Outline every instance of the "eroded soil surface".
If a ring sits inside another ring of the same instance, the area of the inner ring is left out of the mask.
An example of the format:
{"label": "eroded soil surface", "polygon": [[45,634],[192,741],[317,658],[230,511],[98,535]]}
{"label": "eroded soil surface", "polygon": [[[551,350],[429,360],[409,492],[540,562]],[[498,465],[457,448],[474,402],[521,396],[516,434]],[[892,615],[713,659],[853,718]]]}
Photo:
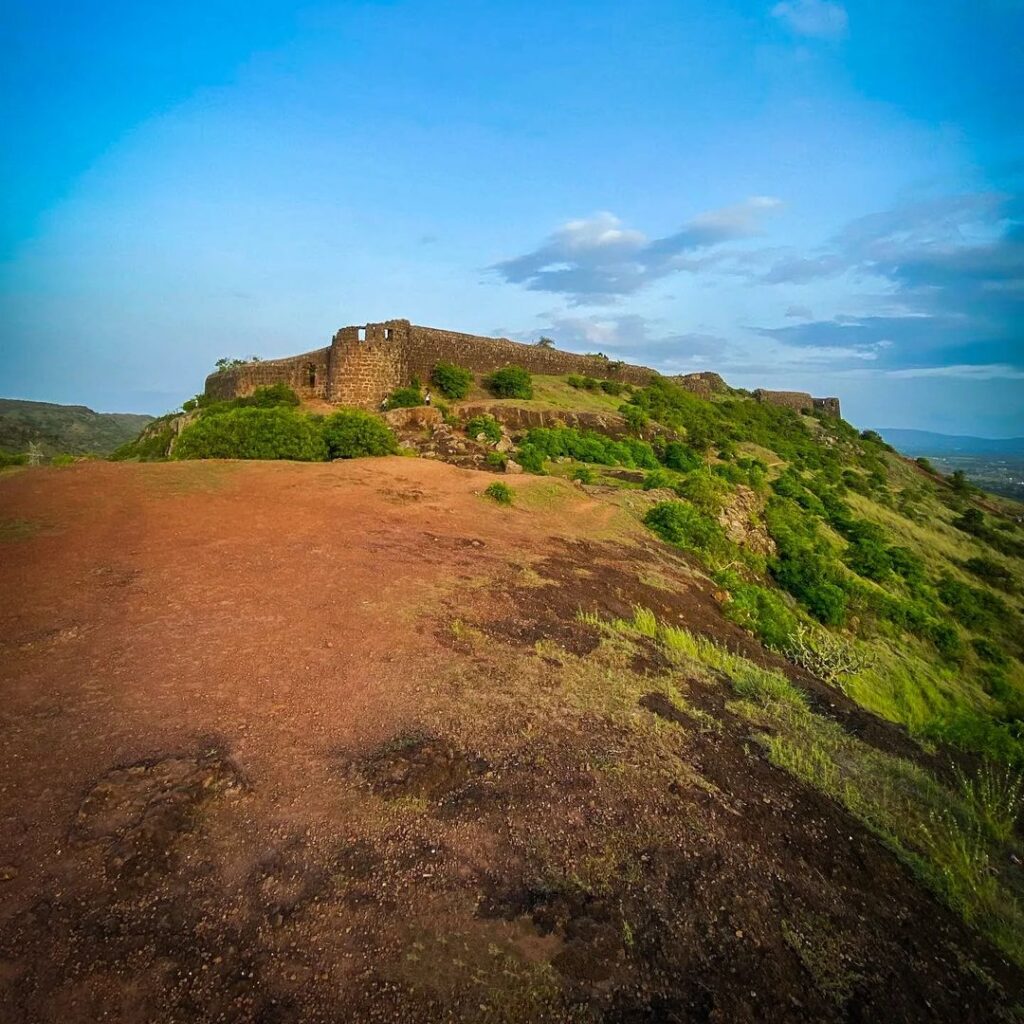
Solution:
{"label": "eroded soil surface", "polygon": [[[780,664],[721,616],[711,583],[598,496],[556,481],[517,479],[517,505],[505,510],[479,496],[490,477],[423,460],[392,459],[333,465],[243,464],[81,465],[0,477],[0,521],[26,524],[1,541],[0,672],[0,1003],[5,1021],[241,1021],[857,1022],[1010,1020],[1024,997],[1021,975],[920,887],[882,846],[833,803],[769,764],[714,682],[671,678],[682,704],[665,687],[673,669],[652,645],[612,650],[577,613],[627,618],[636,604],[766,663]],[[779,665],[845,728],[888,752],[925,759],[910,739],[799,670]]]}

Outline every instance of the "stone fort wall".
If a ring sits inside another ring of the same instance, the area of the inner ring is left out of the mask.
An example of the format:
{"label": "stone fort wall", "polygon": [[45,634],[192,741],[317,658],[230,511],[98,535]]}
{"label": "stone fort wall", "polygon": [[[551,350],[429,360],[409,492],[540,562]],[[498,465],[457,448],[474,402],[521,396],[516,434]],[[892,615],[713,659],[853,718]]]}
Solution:
{"label": "stone fort wall", "polygon": [[[515,364],[534,374],[564,375],[575,374],[643,386],[659,375],[654,369],[497,338],[484,337],[410,324],[408,320],[398,319],[340,328],[329,346],[289,358],[248,363],[211,374],[206,381],[206,394],[217,399],[240,397],[268,384],[285,383],[305,399],[317,399],[340,405],[376,409],[394,389],[409,384],[415,375],[426,385],[438,361],[452,362],[481,375]],[[839,416],[838,398],[816,399],[805,393],[756,391],[756,399],[812,412],[816,407]],[[716,374],[705,373],[669,378],[679,385],[704,395],[725,389],[725,384]]]}
{"label": "stone fort wall", "polygon": [[755,399],[759,401],[791,408],[799,412],[809,412],[820,411],[838,417],[840,416],[840,403],[838,397],[814,398],[809,393],[792,391],[774,391],[762,389],[756,389],[753,393]]}

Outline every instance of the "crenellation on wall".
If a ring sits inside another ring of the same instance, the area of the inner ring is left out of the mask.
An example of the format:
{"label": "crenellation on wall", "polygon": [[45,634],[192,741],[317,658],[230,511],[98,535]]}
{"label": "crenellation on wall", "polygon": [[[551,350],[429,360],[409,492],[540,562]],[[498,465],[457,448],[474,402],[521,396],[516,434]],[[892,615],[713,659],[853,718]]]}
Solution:
{"label": "crenellation on wall", "polygon": [[[653,369],[590,355],[582,355],[501,338],[485,337],[412,324],[406,319],[392,319],[381,322],[341,327],[333,336],[330,346],[292,357],[244,364],[211,374],[206,381],[206,395],[220,399],[246,396],[259,387],[283,382],[305,399],[319,399],[336,404],[376,410],[394,389],[409,384],[415,376],[426,385],[437,363],[444,360],[467,368],[480,376],[514,364],[534,374],[565,375],[574,374],[644,386],[660,375]],[[758,390],[753,393],[758,400],[809,412],[816,410],[839,416],[839,401],[835,398],[814,398],[806,393]],[[704,372],[668,378],[679,385],[705,397],[729,390],[719,374]]]}

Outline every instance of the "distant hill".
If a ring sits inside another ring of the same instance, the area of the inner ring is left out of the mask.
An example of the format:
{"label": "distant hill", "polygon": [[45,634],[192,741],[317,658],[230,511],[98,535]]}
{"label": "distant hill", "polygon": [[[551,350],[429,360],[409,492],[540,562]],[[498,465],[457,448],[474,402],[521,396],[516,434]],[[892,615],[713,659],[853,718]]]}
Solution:
{"label": "distant hill", "polygon": [[1024,455],[1024,437],[1008,438],[985,438],[963,435],[951,435],[921,430],[894,428],[876,428],[878,433],[890,444],[905,454],[913,456],[968,455]]}
{"label": "distant hill", "polygon": [[84,406],[72,406],[12,399],[0,399],[0,450],[17,453],[26,451],[30,442],[37,442],[47,456],[59,453],[80,454],[90,453],[108,454],[126,442],[133,439],[153,417],[141,414],[98,413]]}

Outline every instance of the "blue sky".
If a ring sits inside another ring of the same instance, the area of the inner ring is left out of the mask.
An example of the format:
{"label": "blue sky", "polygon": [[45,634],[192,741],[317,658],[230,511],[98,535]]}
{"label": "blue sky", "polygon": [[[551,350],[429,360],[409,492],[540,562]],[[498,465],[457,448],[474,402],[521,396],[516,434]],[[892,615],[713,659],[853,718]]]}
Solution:
{"label": "blue sky", "polygon": [[182,0],[174,5],[13,0],[0,41],[0,211],[0,394],[125,411],[165,412],[196,391],[219,356],[280,356],[325,344],[338,325],[396,318],[531,341],[544,333],[574,351],[602,351],[674,373],[714,368],[735,385],[793,388],[841,396],[845,415],[860,426],[897,426],[999,436],[1024,432],[1024,3],[1014,0],[906,4],[804,0],[749,2],[292,3]]}

